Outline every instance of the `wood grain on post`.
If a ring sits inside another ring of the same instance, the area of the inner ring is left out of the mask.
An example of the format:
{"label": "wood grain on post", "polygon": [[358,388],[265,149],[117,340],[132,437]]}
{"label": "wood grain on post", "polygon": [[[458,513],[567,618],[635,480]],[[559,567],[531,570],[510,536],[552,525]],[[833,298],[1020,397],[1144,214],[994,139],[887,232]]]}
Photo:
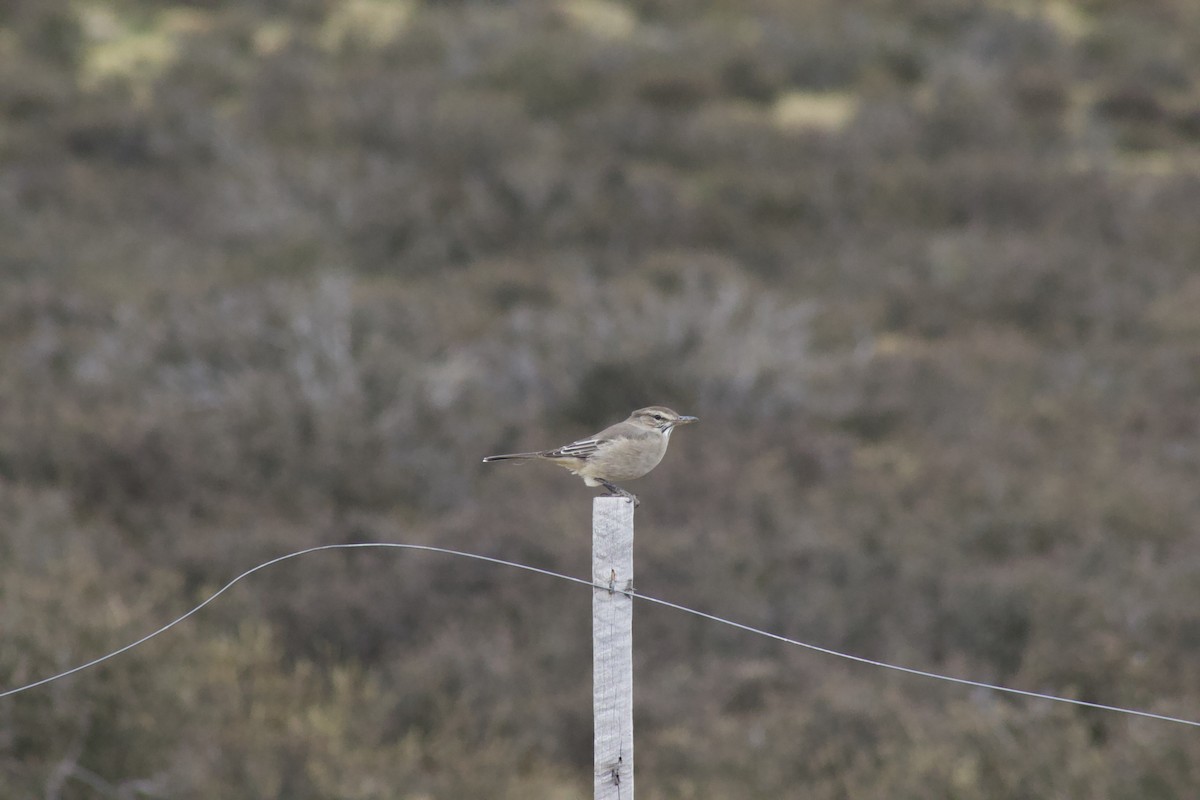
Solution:
{"label": "wood grain on post", "polygon": [[626,593],[633,589],[633,504],[624,498],[603,496],[593,499],[593,656],[594,736],[594,796],[596,800],[632,800],[634,787],[632,696],[632,597]]}

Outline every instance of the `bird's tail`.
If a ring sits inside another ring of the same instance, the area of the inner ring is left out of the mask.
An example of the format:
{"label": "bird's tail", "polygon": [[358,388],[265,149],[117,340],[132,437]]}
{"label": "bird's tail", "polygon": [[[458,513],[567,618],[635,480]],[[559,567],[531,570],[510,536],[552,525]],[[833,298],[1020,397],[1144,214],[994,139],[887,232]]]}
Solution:
{"label": "bird's tail", "polygon": [[541,457],[545,454],[542,452],[528,452],[526,453],[502,454],[490,456],[483,459],[484,463],[507,460],[517,460],[532,459]]}

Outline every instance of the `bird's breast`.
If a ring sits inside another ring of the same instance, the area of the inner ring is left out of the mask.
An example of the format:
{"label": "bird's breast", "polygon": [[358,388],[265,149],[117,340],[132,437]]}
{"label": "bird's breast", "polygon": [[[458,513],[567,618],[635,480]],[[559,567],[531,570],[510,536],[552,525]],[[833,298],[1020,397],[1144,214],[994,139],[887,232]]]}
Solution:
{"label": "bird's breast", "polygon": [[624,438],[613,441],[587,460],[586,471],[599,478],[613,482],[636,479],[643,476],[655,467],[662,459],[666,450],[667,442],[666,437],[656,434],[651,436]]}

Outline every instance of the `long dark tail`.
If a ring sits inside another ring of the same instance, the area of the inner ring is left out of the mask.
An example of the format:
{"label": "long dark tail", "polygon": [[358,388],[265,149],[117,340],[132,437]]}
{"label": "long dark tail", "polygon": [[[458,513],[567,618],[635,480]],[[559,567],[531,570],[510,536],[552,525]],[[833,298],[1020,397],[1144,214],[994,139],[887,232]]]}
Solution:
{"label": "long dark tail", "polygon": [[545,454],[542,452],[530,452],[526,453],[502,454],[487,457],[483,459],[484,463],[507,460],[518,460],[538,458]]}

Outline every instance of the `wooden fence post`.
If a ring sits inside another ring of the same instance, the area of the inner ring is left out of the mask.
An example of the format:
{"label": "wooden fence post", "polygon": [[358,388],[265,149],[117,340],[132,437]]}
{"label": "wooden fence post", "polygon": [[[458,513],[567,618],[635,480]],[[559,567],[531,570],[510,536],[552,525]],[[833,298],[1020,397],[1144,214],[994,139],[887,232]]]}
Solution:
{"label": "wooden fence post", "polygon": [[633,589],[633,504],[624,498],[601,496],[593,500],[593,656],[594,744],[594,800],[632,800],[634,796],[632,669],[632,597],[626,593]]}

